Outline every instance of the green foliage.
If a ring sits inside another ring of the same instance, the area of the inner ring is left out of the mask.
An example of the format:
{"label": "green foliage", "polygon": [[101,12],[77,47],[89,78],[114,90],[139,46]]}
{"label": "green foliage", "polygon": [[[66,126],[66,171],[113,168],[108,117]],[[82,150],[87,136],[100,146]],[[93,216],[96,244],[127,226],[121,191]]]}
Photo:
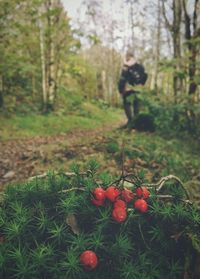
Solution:
{"label": "green foliage", "polygon": [[[131,203],[128,207],[128,219],[123,223],[117,223],[111,217],[112,207],[109,203],[103,206],[97,207],[91,203],[91,191],[100,184],[105,188],[110,184],[111,177],[105,173],[98,173],[97,164],[94,160],[87,164],[91,169],[83,174],[78,166],[74,166],[75,175],[70,177],[61,174],[57,175],[50,173],[46,178],[33,180],[29,183],[7,187],[1,205],[1,213],[0,234],[2,241],[0,247],[0,264],[3,278],[73,278],[87,279],[92,278],[102,278],[121,279],[127,278],[152,279],[161,278],[166,279],[171,278],[178,279],[183,277],[185,261],[194,256],[195,250],[199,251],[199,231],[200,227],[199,210],[181,201],[185,196],[185,192],[179,184],[167,183],[167,187],[163,187],[162,194],[171,194],[174,199],[168,200],[160,199],[152,189],[149,201],[149,209],[147,213],[143,214],[136,212]],[[96,252],[99,260],[97,268],[92,271],[87,271],[80,265],[79,257],[82,252],[89,249]],[[133,182],[132,186],[134,190],[138,185]]]}
{"label": "green foliage", "polygon": [[190,97],[183,96],[177,103],[175,103],[169,100],[164,100],[163,96],[155,96],[152,91],[149,95],[145,95],[142,101],[148,111],[153,119],[151,122],[154,120],[154,124],[157,131],[159,131],[164,135],[184,133],[187,133],[196,137],[200,137],[200,130],[198,125],[200,117],[200,106]]}
{"label": "green foliage", "polygon": [[1,132],[0,139],[23,138],[42,135],[53,135],[58,134],[65,133],[77,128],[81,130],[89,130],[100,127],[104,124],[106,124],[109,117],[109,123],[116,123],[121,117],[119,110],[115,109],[110,109],[109,111],[105,108],[99,108],[98,103],[94,104],[91,104],[82,100],[82,98],[78,95],[69,91],[62,104],[58,104],[58,110],[49,114],[40,114],[31,112],[27,113],[17,113],[17,115],[10,114],[0,115],[1,128]]}
{"label": "green foliage", "polygon": [[76,88],[78,88],[82,94],[82,96],[88,99],[92,99],[90,98],[95,95],[94,93],[96,90],[96,76],[95,69],[80,56],[72,56],[69,58],[68,71],[75,82]]}
{"label": "green foliage", "polygon": [[[64,85],[63,77],[63,73],[66,73],[66,65],[68,61],[68,56],[71,52],[72,47],[76,52],[77,46],[77,41],[73,38],[68,16],[67,16],[61,3],[53,1],[51,5],[52,9],[40,1],[36,0],[30,0],[29,3],[24,1],[10,1],[2,0],[0,6],[1,29],[0,27],[1,39],[0,56],[1,58],[0,69],[2,108],[3,106],[5,111],[16,112],[16,111],[25,112],[42,110],[44,100],[43,96],[42,77],[41,54],[42,56],[41,45],[44,51],[43,55],[46,72],[46,81],[48,84],[50,59],[49,52],[51,47],[53,47],[54,54],[52,65],[56,68],[51,75],[54,75],[53,79],[56,84],[56,89]],[[50,19],[55,23],[50,27]],[[53,41],[53,46],[49,42]],[[54,92],[54,95],[59,92]]]}
{"label": "green foliage", "polygon": [[106,149],[108,153],[114,153],[119,152],[119,147],[118,143],[114,141],[111,141],[107,144]]}

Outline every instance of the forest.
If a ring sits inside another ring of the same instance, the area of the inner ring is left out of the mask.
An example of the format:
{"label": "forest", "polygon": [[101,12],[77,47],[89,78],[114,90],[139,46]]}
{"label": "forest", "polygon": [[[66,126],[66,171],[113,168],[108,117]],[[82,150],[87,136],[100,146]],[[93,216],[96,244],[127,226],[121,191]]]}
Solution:
{"label": "forest", "polygon": [[[65,278],[74,279],[106,278],[113,279],[200,279],[200,274],[200,70],[200,0],[154,0],[150,1],[122,0],[0,0],[0,277],[23,279],[61,279]],[[123,70],[128,67],[127,52],[143,66],[148,78],[143,86],[127,82],[123,90],[130,87],[136,93],[125,96],[118,87],[123,77]],[[130,123],[128,107],[134,103],[134,117]]]}

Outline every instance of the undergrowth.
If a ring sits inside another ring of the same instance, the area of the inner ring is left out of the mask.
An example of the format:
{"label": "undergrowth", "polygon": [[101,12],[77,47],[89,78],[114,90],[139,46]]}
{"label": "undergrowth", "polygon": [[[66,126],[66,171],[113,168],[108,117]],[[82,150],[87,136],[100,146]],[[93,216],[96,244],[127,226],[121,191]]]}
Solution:
{"label": "undergrowth", "polygon": [[[150,187],[150,197],[148,201],[148,210],[145,214],[138,212],[134,207],[132,202],[128,204],[127,219],[122,223],[117,222],[111,217],[112,204],[107,202],[102,206],[96,206],[91,202],[92,192],[95,188],[100,186],[106,190],[111,184],[121,190],[128,186],[133,192],[142,185],[148,186],[148,181],[142,173],[137,176],[133,173],[128,175],[111,177],[108,173],[98,172],[98,164],[91,160],[86,171],[80,169],[79,165],[73,166],[73,173],[68,174],[62,173],[58,174],[50,173],[44,178],[36,178],[29,182],[6,188],[1,204],[0,231],[1,242],[0,247],[0,268],[2,278],[39,278],[43,279],[48,278],[82,278],[145,279],[174,279],[182,279],[185,273],[194,274],[192,267],[196,251],[200,252],[200,243],[199,239],[200,223],[199,210],[188,202],[185,190],[178,180],[170,181],[158,192],[156,187]],[[80,254],[86,250],[93,250],[98,256],[98,267],[91,271],[85,270],[79,260]]]}

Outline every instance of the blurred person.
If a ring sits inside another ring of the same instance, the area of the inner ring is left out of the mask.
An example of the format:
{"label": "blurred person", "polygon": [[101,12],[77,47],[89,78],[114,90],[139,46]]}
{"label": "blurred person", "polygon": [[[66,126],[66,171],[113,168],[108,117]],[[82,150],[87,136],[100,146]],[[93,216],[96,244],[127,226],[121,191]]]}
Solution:
{"label": "blurred person", "polygon": [[[145,71],[144,66],[139,63],[138,63],[131,50],[128,50],[126,54],[120,77],[118,84],[118,88],[119,92],[122,97],[124,110],[127,118],[127,123],[122,127],[127,128],[134,128],[134,121],[136,117],[139,113],[139,100],[138,96],[140,89],[140,87],[144,85],[146,82],[148,76],[146,72]],[[132,97],[129,96],[134,96]]]}

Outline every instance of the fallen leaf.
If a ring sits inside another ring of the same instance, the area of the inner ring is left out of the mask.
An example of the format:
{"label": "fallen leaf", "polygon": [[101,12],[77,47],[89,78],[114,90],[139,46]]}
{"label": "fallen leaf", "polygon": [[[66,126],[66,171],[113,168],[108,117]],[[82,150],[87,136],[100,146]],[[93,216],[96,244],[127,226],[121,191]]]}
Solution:
{"label": "fallen leaf", "polygon": [[74,214],[69,214],[66,219],[66,222],[70,227],[74,233],[75,234],[79,235],[80,234],[80,230],[78,226],[78,224],[76,218]]}

